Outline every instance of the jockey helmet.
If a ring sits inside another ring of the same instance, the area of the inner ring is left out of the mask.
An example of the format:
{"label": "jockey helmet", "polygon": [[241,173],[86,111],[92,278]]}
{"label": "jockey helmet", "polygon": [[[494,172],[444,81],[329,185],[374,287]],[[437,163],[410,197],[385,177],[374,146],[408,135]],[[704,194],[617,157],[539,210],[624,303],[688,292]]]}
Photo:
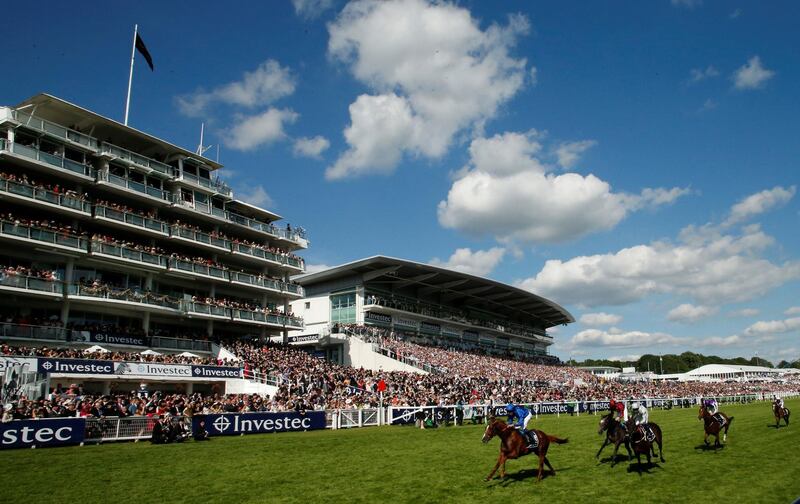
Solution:
{"label": "jockey helmet", "polygon": [[510,412],[514,410],[514,405],[512,403],[508,403],[505,408],[506,410]]}
{"label": "jockey helmet", "polygon": [[637,402],[633,402],[631,406],[632,409],[634,410],[638,410],[640,406],[641,405]]}
{"label": "jockey helmet", "polygon": [[617,403],[616,402],[614,399],[611,399],[609,403],[609,406],[613,408],[614,407],[615,407]]}

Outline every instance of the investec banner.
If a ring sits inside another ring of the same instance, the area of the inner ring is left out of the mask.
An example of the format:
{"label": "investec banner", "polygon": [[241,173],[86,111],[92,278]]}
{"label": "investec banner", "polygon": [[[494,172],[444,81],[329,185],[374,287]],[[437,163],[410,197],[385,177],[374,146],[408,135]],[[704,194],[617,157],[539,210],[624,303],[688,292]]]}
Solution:
{"label": "investec banner", "polygon": [[132,346],[147,346],[146,338],[143,336],[135,336],[120,334],[115,334],[101,333],[93,334],[88,331],[72,331],[71,336],[71,340],[74,342],[99,343]]}
{"label": "investec banner", "polygon": [[164,377],[192,378],[192,367],[188,365],[147,363],[145,362],[140,363],[130,362],[118,362],[116,369],[115,374],[120,375],[134,375],[141,376]]}
{"label": "investec banner", "polygon": [[392,316],[390,315],[375,312],[371,311],[367,311],[364,315],[365,322],[372,322],[387,325],[391,325],[392,321]]}
{"label": "investec banner", "polygon": [[296,343],[319,342],[320,338],[319,334],[311,334],[307,335],[288,336],[287,340],[289,344]]}
{"label": "investec banner", "polygon": [[221,378],[225,379],[232,378],[242,378],[242,371],[239,367],[221,366],[198,366],[194,365],[190,367],[192,375],[196,378]]}
{"label": "investec banner", "polygon": [[77,444],[84,441],[85,427],[85,418],[66,418],[64,419],[18,420],[0,424],[0,449],[23,448],[28,448],[33,446],[42,447],[72,444]]}
{"label": "investec banner", "polygon": [[109,375],[114,374],[115,366],[115,362],[111,361],[46,358],[37,358],[38,363],[37,367],[38,373],[48,374],[52,373],[75,374],[90,374]]}
{"label": "investec banner", "polygon": [[325,411],[310,411],[302,415],[295,412],[271,413],[212,414],[193,417],[193,430],[196,434],[203,427],[210,436],[250,434],[324,429],[326,425]]}

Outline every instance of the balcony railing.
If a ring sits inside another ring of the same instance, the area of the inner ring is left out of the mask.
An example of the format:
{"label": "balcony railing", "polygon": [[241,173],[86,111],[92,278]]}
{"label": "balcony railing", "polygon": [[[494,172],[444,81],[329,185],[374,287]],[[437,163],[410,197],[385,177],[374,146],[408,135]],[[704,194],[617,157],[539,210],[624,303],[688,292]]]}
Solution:
{"label": "balcony railing", "polygon": [[13,118],[27,127],[43,132],[63,140],[68,140],[96,150],[99,144],[96,139],[90,136],[37,117],[15,109],[13,112]]}
{"label": "balcony railing", "polygon": [[24,225],[9,221],[3,220],[0,223],[0,234],[8,236],[32,240],[49,244],[67,247],[85,252],[87,247],[88,241],[85,237],[63,232],[58,232],[33,226]]}
{"label": "balcony railing", "polygon": [[150,346],[154,348],[196,351],[205,352],[211,352],[211,342],[207,341],[157,336],[151,336]]}
{"label": "balcony railing", "polygon": [[36,326],[5,323],[0,323],[0,338],[34,340],[66,340],[66,332],[63,327],[49,326]]}
{"label": "balcony railing", "polygon": [[228,211],[227,214],[227,219],[232,222],[249,228],[269,234],[275,237],[295,242],[299,242],[305,239],[305,233],[297,230],[288,231],[287,229],[282,229],[270,224],[253,219]]}
{"label": "balcony railing", "polygon": [[103,286],[97,287],[87,286],[80,284],[73,284],[68,286],[68,292],[70,296],[88,297],[98,299],[122,301],[161,307],[176,310],[180,309],[180,300],[168,296],[155,294],[137,289],[118,288]]}
{"label": "balcony railing", "polygon": [[0,286],[10,287],[20,289],[57,294],[61,295],[63,291],[63,286],[62,282],[53,280],[48,280],[36,277],[32,277],[21,275],[10,275],[0,272]]}
{"label": "balcony railing", "polygon": [[126,149],[104,142],[101,145],[101,152],[115,157],[128,162],[137,166],[155,171],[171,178],[174,174],[174,168],[169,165],[141,155]]}
{"label": "balcony railing", "polygon": [[181,180],[197,186],[205,188],[217,193],[230,197],[232,196],[232,189],[226,184],[218,179],[214,180],[203,178],[185,171],[178,176],[178,180]]}
{"label": "balcony railing", "polygon": [[228,308],[216,305],[190,301],[183,301],[183,310],[191,314],[198,314],[229,318],[231,317],[230,309]]}
{"label": "balcony railing", "polygon": [[166,235],[168,234],[168,224],[162,221],[132,213],[125,212],[101,205],[95,205],[95,217],[100,217],[109,219],[147,230],[160,233]]}
{"label": "balcony railing", "polygon": [[188,200],[180,193],[176,193],[172,195],[172,201],[173,203],[182,207],[188,208],[204,214],[209,215],[225,220],[226,218],[226,214],[225,210],[215,207],[209,202],[204,203],[196,200]]}
{"label": "balcony railing", "polygon": [[86,213],[91,213],[91,205],[89,202],[76,197],[58,193],[18,182],[0,179],[0,191],[19,196]]}
{"label": "balcony railing", "polygon": [[258,276],[241,272],[231,272],[231,281],[245,284],[261,288],[272,290],[279,292],[281,292],[280,283],[274,280],[267,278],[259,278]]}
{"label": "balcony railing", "polygon": [[91,178],[94,178],[94,169],[89,166],[73,161],[62,156],[45,152],[33,146],[28,146],[18,143],[0,139],[0,150],[5,150],[24,157],[50,165],[57,168],[69,171],[76,174]]}
{"label": "balcony railing", "polygon": [[98,172],[98,181],[101,181],[146,195],[152,198],[165,202],[171,201],[171,192],[147,185],[143,183],[132,180],[128,178],[119,176],[106,172]]}
{"label": "balcony railing", "polygon": [[298,295],[302,297],[304,295],[304,291],[303,287],[298,284],[282,282],[282,290],[289,293]]}
{"label": "balcony railing", "polygon": [[146,264],[162,268],[166,268],[167,264],[167,259],[164,255],[150,253],[133,249],[115,244],[96,241],[91,241],[91,249],[92,253],[105,255],[127,260]]}
{"label": "balcony railing", "polygon": [[168,262],[169,269],[182,272],[210,277],[222,280],[229,280],[229,275],[227,270],[213,266],[206,265],[171,257]]}
{"label": "balcony railing", "polygon": [[231,244],[230,240],[210,235],[210,234],[185,228],[176,224],[170,225],[170,236],[177,237],[212,246],[230,251],[231,249]]}

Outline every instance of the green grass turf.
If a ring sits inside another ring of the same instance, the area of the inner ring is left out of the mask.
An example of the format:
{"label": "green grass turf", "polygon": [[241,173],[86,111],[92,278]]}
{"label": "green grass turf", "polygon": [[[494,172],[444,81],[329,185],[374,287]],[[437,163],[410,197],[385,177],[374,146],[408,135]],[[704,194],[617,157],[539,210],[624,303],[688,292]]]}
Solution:
{"label": "green grass turf", "polygon": [[[536,484],[533,457],[508,462],[508,478],[484,482],[497,457],[499,441],[481,444],[482,425],[421,430],[410,427],[388,427],[215,438],[211,442],[161,446],[144,443],[4,451],[0,456],[0,486],[3,502],[138,502],[281,502],[414,502],[521,502],[531,499],[545,499],[549,502],[618,502],[661,503],[702,502],[789,503],[800,495],[800,422],[775,430],[769,403],[756,403],[745,406],[725,406],[722,411],[735,417],[726,446],[717,452],[700,449],[703,428],[695,409],[654,410],[650,419],[663,427],[666,462],[639,476],[625,461],[612,468],[608,462],[599,463],[593,458],[602,441],[596,432],[599,416],[545,417],[533,421],[534,427],[570,440],[568,445],[552,445],[548,456],[558,473]],[[792,400],[786,406],[800,413],[800,400]],[[611,456],[608,447],[602,458]]]}

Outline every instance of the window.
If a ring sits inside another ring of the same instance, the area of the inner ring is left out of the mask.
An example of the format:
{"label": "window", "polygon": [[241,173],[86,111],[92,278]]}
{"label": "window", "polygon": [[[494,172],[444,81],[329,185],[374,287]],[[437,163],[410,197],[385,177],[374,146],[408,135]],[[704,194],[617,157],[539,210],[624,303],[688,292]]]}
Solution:
{"label": "window", "polygon": [[305,302],[305,309],[307,310],[311,308],[311,303],[309,302]]}
{"label": "window", "polygon": [[333,295],[330,297],[331,307],[331,315],[330,319],[331,323],[355,323],[356,319],[356,296],[354,291],[349,293]]}

